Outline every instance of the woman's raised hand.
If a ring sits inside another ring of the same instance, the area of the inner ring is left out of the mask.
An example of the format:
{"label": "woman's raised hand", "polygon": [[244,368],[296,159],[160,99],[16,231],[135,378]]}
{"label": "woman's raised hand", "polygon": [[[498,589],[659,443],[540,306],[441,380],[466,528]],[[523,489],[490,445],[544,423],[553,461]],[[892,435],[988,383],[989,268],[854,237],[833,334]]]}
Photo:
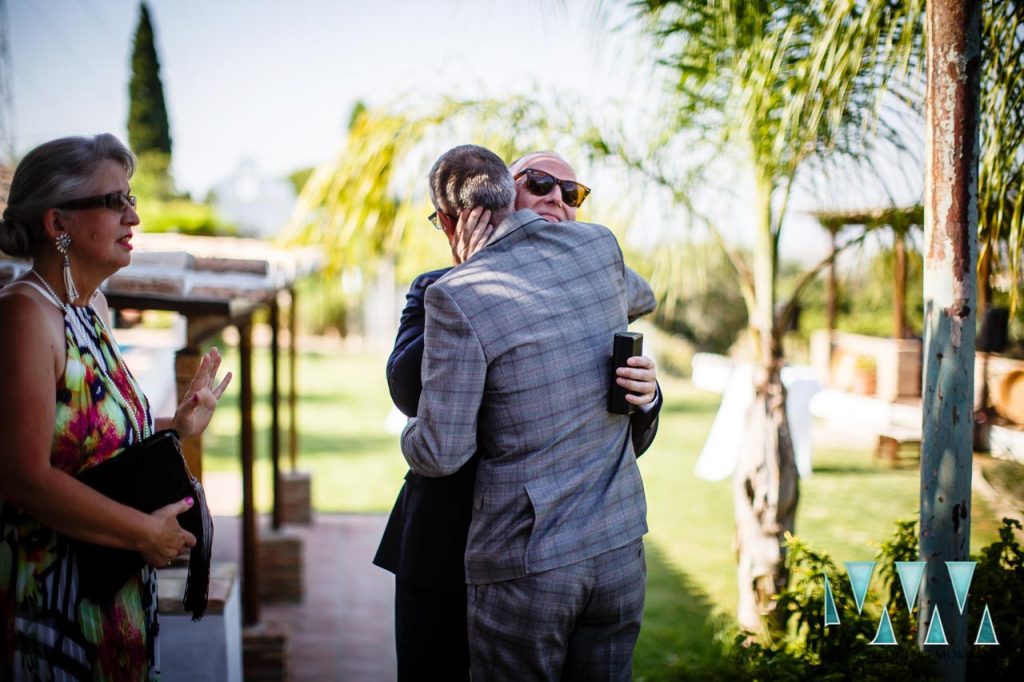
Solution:
{"label": "woman's raised hand", "polygon": [[182,438],[194,437],[202,433],[208,425],[216,408],[218,401],[226,389],[232,377],[231,371],[227,373],[218,385],[213,385],[222,359],[218,349],[214,347],[202,357],[200,365],[186,390],[182,402],[178,405],[171,425]]}

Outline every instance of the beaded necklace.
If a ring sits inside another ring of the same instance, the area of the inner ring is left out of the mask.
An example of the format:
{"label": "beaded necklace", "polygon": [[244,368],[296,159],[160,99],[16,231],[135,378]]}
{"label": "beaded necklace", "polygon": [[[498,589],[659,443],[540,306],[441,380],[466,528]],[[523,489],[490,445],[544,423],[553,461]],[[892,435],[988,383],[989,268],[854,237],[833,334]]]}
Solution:
{"label": "beaded necklace", "polygon": [[[70,320],[75,338],[86,343],[89,350],[98,361],[103,363],[111,380],[110,387],[112,393],[129,418],[137,438],[142,439],[150,435],[148,421],[144,417],[141,428],[136,412],[119,389],[104,355],[96,346],[91,335],[87,333],[73,305],[64,302],[51,285],[34,267],[31,272],[42,284],[55,302],[65,314],[65,318]],[[141,405],[142,403],[123,358],[115,344],[110,344],[113,356],[135,398],[135,404]],[[95,312],[90,303],[89,307],[110,339],[113,335],[103,318]],[[99,292],[97,290],[91,300],[95,299]]]}

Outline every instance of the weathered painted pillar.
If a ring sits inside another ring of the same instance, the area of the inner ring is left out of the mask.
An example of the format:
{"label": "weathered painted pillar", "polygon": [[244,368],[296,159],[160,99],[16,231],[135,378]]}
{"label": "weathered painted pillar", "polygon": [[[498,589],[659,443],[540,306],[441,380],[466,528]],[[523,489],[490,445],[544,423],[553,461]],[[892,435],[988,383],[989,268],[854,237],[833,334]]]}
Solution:
{"label": "weathered painted pillar", "polygon": [[[927,0],[927,63],[924,305],[925,309],[920,521],[921,526],[920,555],[927,564],[920,608],[920,643],[935,656],[938,670],[943,680],[964,680],[968,648],[966,614],[960,615],[945,562],[969,559],[972,463],[973,393],[976,305],[976,258],[977,252],[981,4],[979,0]],[[948,645],[924,644],[937,606]]]}

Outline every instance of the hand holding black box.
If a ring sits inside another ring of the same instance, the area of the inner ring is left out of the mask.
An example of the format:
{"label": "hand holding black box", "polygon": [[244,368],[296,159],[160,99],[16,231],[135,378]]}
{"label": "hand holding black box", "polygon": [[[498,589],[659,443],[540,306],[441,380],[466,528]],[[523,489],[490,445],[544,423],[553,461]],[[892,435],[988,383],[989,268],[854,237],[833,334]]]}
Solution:
{"label": "hand holding black box", "polygon": [[611,379],[612,383],[609,398],[608,411],[617,414],[630,414],[635,411],[636,405],[626,401],[627,390],[616,383],[617,376],[615,370],[620,367],[628,367],[627,361],[630,357],[642,355],[643,334],[638,332],[620,332],[615,334],[613,345],[613,369]]}

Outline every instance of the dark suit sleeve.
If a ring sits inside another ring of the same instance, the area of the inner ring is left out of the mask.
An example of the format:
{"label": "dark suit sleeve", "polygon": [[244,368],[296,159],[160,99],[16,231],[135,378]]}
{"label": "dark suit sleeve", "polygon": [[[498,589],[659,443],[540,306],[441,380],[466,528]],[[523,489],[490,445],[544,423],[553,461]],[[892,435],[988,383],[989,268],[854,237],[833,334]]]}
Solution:
{"label": "dark suit sleeve", "polygon": [[474,456],[477,449],[478,416],[486,382],[488,365],[481,341],[472,323],[450,290],[439,282],[426,290],[424,299],[426,314],[422,367],[422,398],[419,403],[416,417],[409,420],[401,436],[401,449],[410,466],[416,473],[430,477],[447,476],[454,473]]}
{"label": "dark suit sleeve", "polygon": [[658,429],[660,411],[663,403],[662,393],[659,384],[657,388],[656,396],[651,408],[646,411],[638,409],[633,412],[630,418],[631,422],[631,434],[635,455],[639,458],[652,444]]}
{"label": "dark suit sleeve", "polygon": [[426,288],[447,272],[450,267],[421,274],[414,281],[406,297],[406,304],[402,314],[394,348],[387,362],[386,371],[389,390],[393,401],[397,408],[407,416],[412,417],[416,415],[421,389],[421,368],[424,344],[423,340],[425,325],[424,300]]}

